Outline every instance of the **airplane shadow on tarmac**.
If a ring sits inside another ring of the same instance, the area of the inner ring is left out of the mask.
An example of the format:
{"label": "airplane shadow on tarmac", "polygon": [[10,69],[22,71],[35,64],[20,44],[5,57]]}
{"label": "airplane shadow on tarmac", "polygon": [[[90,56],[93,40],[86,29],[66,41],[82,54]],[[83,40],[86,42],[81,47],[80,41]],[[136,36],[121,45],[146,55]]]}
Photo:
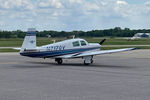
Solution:
{"label": "airplane shadow on tarmac", "polygon": [[13,66],[15,67],[22,68],[45,68],[58,67],[56,68],[61,67],[59,68],[67,66],[65,67],[88,67],[95,68],[93,67],[100,68],[123,68],[128,69],[129,68],[133,68],[133,65],[132,67],[130,66],[115,65],[103,64],[98,64],[94,63],[89,65],[85,65],[82,63],[64,63],[61,65],[56,64],[58,63],[52,62],[43,62],[31,61],[27,61],[23,63],[28,63],[26,64],[20,65],[22,64]]}

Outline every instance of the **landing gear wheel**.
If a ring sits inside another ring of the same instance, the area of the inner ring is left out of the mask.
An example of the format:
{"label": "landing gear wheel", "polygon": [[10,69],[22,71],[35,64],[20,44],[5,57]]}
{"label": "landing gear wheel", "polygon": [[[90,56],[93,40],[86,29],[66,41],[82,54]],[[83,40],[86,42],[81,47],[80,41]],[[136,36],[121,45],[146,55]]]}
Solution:
{"label": "landing gear wheel", "polygon": [[91,59],[89,64],[88,62],[87,64],[86,60],[84,60],[84,65],[88,65],[93,63],[93,59]]}
{"label": "landing gear wheel", "polygon": [[55,60],[58,64],[62,64],[63,62],[64,61],[60,58],[56,58]]}
{"label": "landing gear wheel", "polygon": [[91,65],[93,63],[93,59],[91,59]]}
{"label": "landing gear wheel", "polygon": [[84,65],[89,65],[91,63],[86,63],[85,59],[84,61]]}

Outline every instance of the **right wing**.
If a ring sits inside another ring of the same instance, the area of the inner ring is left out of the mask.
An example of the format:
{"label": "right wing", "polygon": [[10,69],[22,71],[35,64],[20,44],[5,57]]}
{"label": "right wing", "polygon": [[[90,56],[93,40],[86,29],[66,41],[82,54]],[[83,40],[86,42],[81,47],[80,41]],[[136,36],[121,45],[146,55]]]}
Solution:
{"label": "right wing", "polygon": [[86,56],[97,55],[108,54],[120,52],[127,51],[129,51],[137,49],[138,48],[123,48],[125,49],[121,49],[109,50],[104,50],[92,52],[83,53],[79,55],[76,56],[80,57]]}
{"label": "right wing", "polygon": [[77,58],[87,56],[99,55],[106,54],[117,53],[118,52],[129,51],[139,49],[137,48],[125,48],[123,49],[108,50],[104,50],[96,51],[91,52],[91,51],[79,53],[66,55],[60,56],[57,57],[59,58],[65,58],[63,59],[72,58]]}

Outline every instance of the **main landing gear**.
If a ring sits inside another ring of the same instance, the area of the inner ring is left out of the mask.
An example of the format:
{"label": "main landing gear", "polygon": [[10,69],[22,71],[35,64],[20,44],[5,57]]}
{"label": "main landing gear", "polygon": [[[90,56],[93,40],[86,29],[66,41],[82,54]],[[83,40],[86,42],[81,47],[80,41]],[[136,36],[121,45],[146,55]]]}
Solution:
{"label": "main landing gear", "polygon": [[[84,61],[84,65],[88,65],[93,63],[93,56],[85,56],[87,57],[83,57]],[[55,61],[56,62],[59,64],[62,64],[63,62],[62,58],[56,58]]]}
{"label": "main landing gear", "polygon": [[93,56],[85,56],[87,57],[83,57],[84,61],[84,65],[88,65],[93,63]]}
{"label": "main landing gear", "polygon": [[63,62],[64,61],[60,58],[56,58],[55,60],[58,64],[62,64]]}

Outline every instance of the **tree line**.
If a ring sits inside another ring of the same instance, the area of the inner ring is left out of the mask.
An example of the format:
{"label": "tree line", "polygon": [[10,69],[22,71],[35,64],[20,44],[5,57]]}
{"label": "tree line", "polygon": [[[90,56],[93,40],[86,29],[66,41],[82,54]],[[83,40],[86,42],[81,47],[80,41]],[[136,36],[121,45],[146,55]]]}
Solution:
{"label": "tree line", "polygon": [[[131,37],[135,35],[137,33],[150,33],[150,29],[142,29],[132,30],[128,28],[121,29],[120,27],[116,27],[112,29],[96,30],[88,31],[84,32],[86,31],[73,31],[69,32],[63,31],[52,31],[54,30],[46,31],[48,30],[40,31],[36,31],[37,38],[38,37],[49,37],[47,36],[56,37],[69,37],[73,35],[75,35],[77,37],[107,37],[105,36],[112,37]],[[17,31],[0,31],[0,38],[24,38],[26,33],[26,32],[19,30],[15,30]]]}

